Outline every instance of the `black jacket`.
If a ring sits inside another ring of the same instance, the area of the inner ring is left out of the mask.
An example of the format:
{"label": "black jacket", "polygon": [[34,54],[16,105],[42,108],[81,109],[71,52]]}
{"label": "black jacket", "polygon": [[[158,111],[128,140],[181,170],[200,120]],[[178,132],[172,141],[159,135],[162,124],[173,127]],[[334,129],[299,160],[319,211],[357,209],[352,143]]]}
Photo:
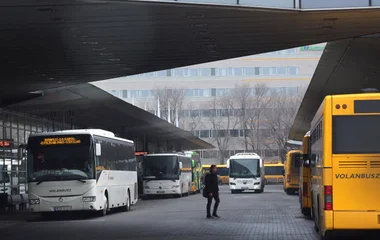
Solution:
{"label": "black jacket", "polygon": [[208,174],[205,177],[205,188],[208,194],[209,193],[217,193],[219,191],[218,182],[218,178],[217,174],[210,173],[206,173]]}

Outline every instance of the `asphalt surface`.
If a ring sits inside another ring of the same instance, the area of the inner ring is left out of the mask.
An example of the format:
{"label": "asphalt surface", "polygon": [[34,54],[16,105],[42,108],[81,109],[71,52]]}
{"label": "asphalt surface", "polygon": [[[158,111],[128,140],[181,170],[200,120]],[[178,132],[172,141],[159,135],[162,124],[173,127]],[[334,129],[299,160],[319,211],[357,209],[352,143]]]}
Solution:
{"label": "asphalt surface", "polygon": [[313,240],[318,238],[314,230],[312,221],[304,218],[300,212],[298,202],[298,195],[290,196],[285,194],[282,189],[282,185],[267,185],[264,193],[253,193],[231,194],[227,186],[222,186],[220,196],[221,200],[219,212],[221,219],[206,219],[205,207],[207,201],[199,194],[181,198],[174,198],[147,200],[141,200],[128,212],[117,211],[104,217],[80,216],[67,215],[47,220],[43,220],[37,216],[30,217],[1,219],[0,234],[2,240],[33,239],[52,239],[56,240],[79,239],[103,240],[148,239],[214,239],[222,240],[227,239],[285,240]]}

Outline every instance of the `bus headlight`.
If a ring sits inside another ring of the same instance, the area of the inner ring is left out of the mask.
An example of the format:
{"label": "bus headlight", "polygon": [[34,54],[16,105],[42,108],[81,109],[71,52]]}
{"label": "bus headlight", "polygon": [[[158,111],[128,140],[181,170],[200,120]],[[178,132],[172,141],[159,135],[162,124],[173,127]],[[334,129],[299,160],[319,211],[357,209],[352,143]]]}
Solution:
{"label": "bus headlight", "polygon": [[230,182],[230,185],[236,185],[236,183],[232,182]]}
{"label": "bus headlight", "polygon": [[84,202],[95,202],[96,200],[96,196],[85,196],[87,197],[83,197],[82,200]]}
{"label": "bus headlight", "polygon": [[173,185],[172,188],[179,188],[179,185]]}
{"label": "bus headlight", "polygon": [[40,204],[40,200],[38,199],[29,199],[29,204],[32,205],[36,205]]}
{"label": "bus headlight", "polygon": [[254,185],[259,185],[261,183],[259,182],[255,182]]}

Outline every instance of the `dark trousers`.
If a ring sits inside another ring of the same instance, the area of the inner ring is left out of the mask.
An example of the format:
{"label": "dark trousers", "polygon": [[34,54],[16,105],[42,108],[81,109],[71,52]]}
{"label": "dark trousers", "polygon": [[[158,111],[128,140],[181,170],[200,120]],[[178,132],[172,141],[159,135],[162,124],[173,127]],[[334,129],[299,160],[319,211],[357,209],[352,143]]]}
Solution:
{"label": "dark trousers", "polygon": [[212,196],[208,196],[207,207],[207,216],[211,216],[211,211],[210,213],[211,209],[212,199],[214,199],[215,200],[213,212],[213,215],[216,215],[217,213],[218,206],[220,202],[219,195],[219,193],[217,192],[212,194],[214,195]]}

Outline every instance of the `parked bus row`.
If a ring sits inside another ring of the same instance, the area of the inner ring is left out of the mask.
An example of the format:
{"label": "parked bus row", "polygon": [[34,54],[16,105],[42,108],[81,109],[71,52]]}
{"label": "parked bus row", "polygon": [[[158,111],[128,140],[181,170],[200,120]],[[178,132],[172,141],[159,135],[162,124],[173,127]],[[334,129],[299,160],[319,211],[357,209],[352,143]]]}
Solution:
{"label": "parked bus row", "polygon": [[[144,152],[135,152],[135,146],[133,141],[116,137],[112,132],[95,129],[85,129],[81,130],[69,130],[45,133],[37,133],[30,136],[26,145],[20,146],[18,159],[21,159],[26,153],[27,159],[28,192],[30,211],[44,215],[52,212],[71,211],[92,211],[105,216],[112,208],[123,208],[127,211],[138,201],[139,195],[138,189],[141,188],[144,195],[170,194],[180,196],[200,192],[202,171],[199,155],[195,152],[148,154]],[[1,182],[10,182],[9,174],[2,174]],[[10,165],[5,162],[0,170],[8,169]]]}
{"label": "parked bus row", "polygon": [[310,131],[304,137],[301,150],[288,152],[289,168],[285,167],[286,183],[286,189],[299,189],[299,199],[301,212],[314,220],[315,228],[319,233],[321,240],[333,239],[334,235],[342,230],[380,230],[380,203],[379,199],[380,193],[379,185],[380,173],[380,150],[378,143],[380,132],[379,124],[380,120],[380,93],[363,93],[361,94],[347,94],[326,96],[319,108],[312,121]]}

